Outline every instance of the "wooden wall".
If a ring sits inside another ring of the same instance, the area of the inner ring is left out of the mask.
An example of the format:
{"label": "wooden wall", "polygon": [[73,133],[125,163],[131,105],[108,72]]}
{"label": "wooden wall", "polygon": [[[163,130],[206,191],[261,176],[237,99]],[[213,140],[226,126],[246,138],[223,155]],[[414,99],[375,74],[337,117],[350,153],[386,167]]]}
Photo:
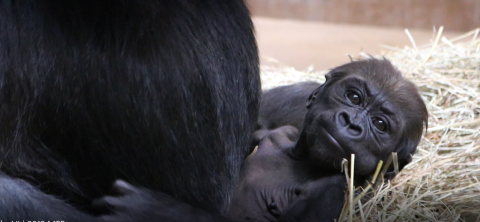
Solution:
{"label": "wooden wall", "polygon": [[325,21],[327,22],[397,27],[404,28],[412,28],[431,29],[434,25],[438,27],[443,25],[447,31],[467,31],[480,27],[480,0],[246,0],[253,15],[282,18]]}

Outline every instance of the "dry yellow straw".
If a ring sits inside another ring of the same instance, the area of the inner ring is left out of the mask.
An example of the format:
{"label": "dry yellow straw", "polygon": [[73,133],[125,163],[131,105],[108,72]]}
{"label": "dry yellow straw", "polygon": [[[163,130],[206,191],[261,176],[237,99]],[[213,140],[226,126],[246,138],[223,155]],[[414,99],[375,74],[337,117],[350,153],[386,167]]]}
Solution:
{"label": "dry yellow straw", "polygon": [[[353,222],[368,221],[445,221],[460,222],[464,213],[473,213],[478,215],[480,207],[480,63],[480,28],[457,37],[448,39],[443,35],[441,27],[430,44],[422,45],[406,30],[407,35],[414,47],[388,47],[391,51],[381,56],[390,60],[407,78],[416,84],[429,112],[428,124],[429,128],[408,165],[391,181],[364,190],[370,189],[369,201],[357,203],[358,196],[353,200],[354,208]],[[276,66],[262,67],[262,87],[266,89],[295,82],[308,81],[324,82],[324,71],[318,73],[312,69],[298,71],[290,67],[280,65]],[[387,166],[394,162],[393,158],[385,162],[380,174],[385,175]],[[340,221],[347,221],[346,212],[351,209],[345,204]],[[349,182],[350,170],[344,168]],[[394,163],[393,168],[398,174],[398,164]],[[345,195],[345,202],[349,204],[349,196]],[[380,182],[383,177],[379,176],[376,183]]]}
{"label": "dry yellow straw", "polygon": [[348,221],[351,222],[352,222],[353,218],[353,210],[354,184],[354,166],[355,154],[351,154],[351,160],[350,169],[351,173],[350,178],[350,182],[348,186],[349,188],[349,217]]}
{"label": "dry yellow straw", "polygon": [[[382,168],[386,171],[389,165],[383,166],[383,161],[380,160],[377,166],[374,174],[370,183],[369,181],[367,186],[358,196],[353,199],[354,191],[354,185],[353,181],[354,177],[354,167],[351,166],[355,164],[350,165],[350,169],[351,173],[348,173],[348,162],[345,158],[342,162],[342,169],[344,169],[346,178],[349,183],[348,186],[348,198],[344,205],[340,215],[338,221],[344,221],[346,214],[349,213],[349,222],[353,216],[354,208],[357,204],[361,205],[360,201],[375,184]],[[355,154],[351,154],[351,161],[354,161]],[[390,163],[392,162],[392,155],[389,159]]]}

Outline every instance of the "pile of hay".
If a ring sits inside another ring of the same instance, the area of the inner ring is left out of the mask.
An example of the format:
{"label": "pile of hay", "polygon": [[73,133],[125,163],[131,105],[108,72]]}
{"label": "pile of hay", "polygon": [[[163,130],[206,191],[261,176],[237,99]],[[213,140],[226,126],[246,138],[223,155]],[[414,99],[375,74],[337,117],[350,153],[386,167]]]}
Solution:
{"label": "pile of hay", "polygon": [[[442,28],[440,28],[431,44],[420,47],[416,46],[411,37],[412,46],[401,48],[388,48],[392,51],[384,55],[404,73],[405,77],[417,84],[429,111],[429,128],[410,164],[392,181],[377,188],[374,192],[373,198],[366,202],[356,205],[353,221],[464,221],[463,215],[470,215],[470,220],[480,213],[480,72],[480,44],[479,29],[453,39],[448,39],[442,36]],[[314,72],[310,70],[302,72],[281,65],[274,67],[262,67],[262,83],[265,89],[280,85],[309,80],[324,82],[323,72]]]}

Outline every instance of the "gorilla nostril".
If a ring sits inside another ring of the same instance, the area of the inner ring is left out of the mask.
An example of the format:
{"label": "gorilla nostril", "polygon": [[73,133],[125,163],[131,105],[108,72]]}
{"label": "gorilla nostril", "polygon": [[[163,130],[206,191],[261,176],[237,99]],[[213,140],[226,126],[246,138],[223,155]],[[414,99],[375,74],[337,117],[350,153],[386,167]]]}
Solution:
{"label": "gorilla nostril", "polygon": [[347,126],[350,122],[350,118],[348,114],[344,112],[343,112],[339,114],[338,119],[340,126]]}
{"label": "gorilla nostril", "polygon": [[[363,130],[363,128],[359,125],[358,121],[356,121],[352,120],[352,115],[349,115],[349,113],[344,111],[341,112],[337,114],[337,124],[342,127],[345,127],[348,133],[353,136],[357,136],[361,134]],[[355,118],[359,117],[357,116],[353,117]]]}
{"label": "gorilla nostril", "polygon": [[348,128],[348,131],[351,135],[356,136],[360,135],[362,132],[362,127],[358,126],[359,125],[350,124]]}

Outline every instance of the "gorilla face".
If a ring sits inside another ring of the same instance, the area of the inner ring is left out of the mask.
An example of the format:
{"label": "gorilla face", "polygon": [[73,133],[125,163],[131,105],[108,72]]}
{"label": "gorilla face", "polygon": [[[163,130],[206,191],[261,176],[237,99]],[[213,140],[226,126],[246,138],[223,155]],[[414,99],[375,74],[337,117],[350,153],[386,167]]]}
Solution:
{"label": "gorilla face", "polygon": [[296,148],[308,153],[307,158],[324,166],[329,166],[339,170],[343,158],[350,159],[350,153],[355,154],[355,175],[368,175],[374,170],[379,160],[386,160],[392,152],[398,152],[400,167],[411,161],[410,155],[414,153],[421,137],[424,122],[426,122],[427,114],[425,106],[413,84],[403,78],[399,72],[386,60],[368,60],[350,63],[336,68],[326,75],[326,82],[312,93],[307,100],[308,111],[304,123],[304,128]]}
{"label": "gorilla face", "polygon": [[320,91],[320,96],[316,98],[316,102],[311,106],[307,114],[305,128],[307,146],[312,150],[311,154],[313,158],[331,162],[337,167],[342,158],[349,159],[350,153],[359,154],[356,166],[366,172],[360,172],[356,171],[356,173],[368,173],[375,167],[379,160],[389,156],[400,139],[397,135],[397,132],[401,131],[402,127],[398,117],[394,111],[398,109],[387,99],[382,96],[378,97],[380,90],[368,84],[364,79],[358,76],[349,76],[344,78],[333,80],[328,80]]}

